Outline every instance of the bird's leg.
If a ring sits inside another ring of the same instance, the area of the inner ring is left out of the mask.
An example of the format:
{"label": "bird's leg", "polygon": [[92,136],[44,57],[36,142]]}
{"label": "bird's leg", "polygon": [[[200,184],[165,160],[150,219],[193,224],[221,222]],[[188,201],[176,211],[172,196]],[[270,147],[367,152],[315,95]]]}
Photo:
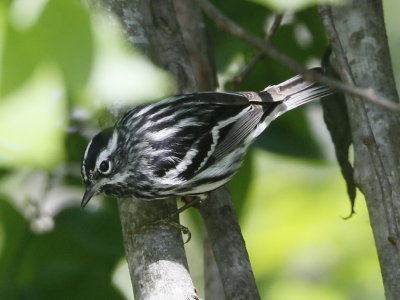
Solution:
{"label": "bird's leg", "polygon": [[160,224],[169,225],[174,227],[180,230],[183,234],[188,235],[188,236],[185,242],[184,241],[185,244],[189,242],[191,239],[191,234],[190,230],[186,227],[178,223],[173,221],[168,218],[164,218],[159,220],[148,223],[138,228],[135,232],[138,232],[143,230],[151,226],[156,226]]}
{"label": "bird's leg", "polygon": [[185,210],[196,205],[197,205],[207,198],[207,194],[199,194],[201,195],[186,196],[182,196],[181,200],[186,203],[184,205],[179,208],[167,217],[163,219],[153,222],[152,222],[148,225],[153,225],[162,223],[167,224],[179,229],[183,234],[188,235],[188,237],[185,243],[189,242],[191,238],[191,234],[190,230],[186,227],[172,220],[177,215],[178,215]]}
{"label": "bird's leg", "polygon": [[192,237],[190,230],[186,227],[178,223],[173,221],[169,218],[166,218],[162,219],[153,223],[151,223],[152,225],[162,223],[172,226],[178,229],[183,233],[181,234],[187,235],[187,238],[185,242],[184,242],[185,244],[189,242],[191,239],[191,235]]}
{"label": "bird's leg", "polygon": [[191,207],[193,207],[199,204],[207,198],[207,194],[201,194],[197,195],[194,195],[182,196],[181,199],[185,204],[179,208],[168,217],[168,218],[172,218],[171,219],[182,212]]}

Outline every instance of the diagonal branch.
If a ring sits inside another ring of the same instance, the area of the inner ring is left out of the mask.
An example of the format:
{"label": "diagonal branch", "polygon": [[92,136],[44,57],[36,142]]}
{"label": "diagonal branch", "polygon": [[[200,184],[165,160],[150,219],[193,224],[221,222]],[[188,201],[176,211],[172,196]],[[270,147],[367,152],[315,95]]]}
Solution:
{"label": "diagonal branch", "polygon": [[297,73],[301,73],[318,82],[337,90],[358,96],[368,101],[381,106],[389,110],[400,112],[400,106],[392,101],[375,93],[375,91],[371,88],[362,88],[341,82],[309,70],[305,67],[294,60],[278,51],[271,43],[255,36],[245,30],[233,21],[227,17],[212,4],[207,0],[196,0],[206,14],[215,22],[217,26],[225,30],[255,47],[270,57],[280,62]]}

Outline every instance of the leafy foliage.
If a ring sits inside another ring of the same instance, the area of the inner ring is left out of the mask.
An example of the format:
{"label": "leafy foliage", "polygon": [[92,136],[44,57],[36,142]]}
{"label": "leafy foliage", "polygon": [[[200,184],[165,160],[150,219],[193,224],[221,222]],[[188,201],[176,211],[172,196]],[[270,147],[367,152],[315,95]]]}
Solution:
{"label": "leafy foliage", "polygon": [[3,198],[0,202],[1,225],[3,229],[2,239],[4,242],[0,262],[2,266],[0,274],[0,294],[2,299],[87,299],[93,297],[97,299],[124,299],[111,283],[110,275],[117,261],[123,253],[119,221],[116,206],[105,206],[97,212],[83,212],[77,208],[63,210],[54,220],[56,225],[52,231],[44,234],[36,234],[31,231],[29,224],[9,202]]}
{"label": "leafy foliage", "polygon": [[[86,11],[79,2],[73,1],[51,0],[44,8],[35,24],[27,29],[21,29],[9,22],[5,35],[7,40],[3,51],[2,66],[0,78],[1,93],[3,96],[13,91],[19,87],[30,78],[36,69],[43,61],[54,63],[59,67],[65,81],[67,85],[74,89],[84,86],[88,78],[92,63],[93,55],[93,41],[91,25]],[[69,49],[71,44],[79,45],[73,52]],[[19,67],[15,68],[17,62]]]}

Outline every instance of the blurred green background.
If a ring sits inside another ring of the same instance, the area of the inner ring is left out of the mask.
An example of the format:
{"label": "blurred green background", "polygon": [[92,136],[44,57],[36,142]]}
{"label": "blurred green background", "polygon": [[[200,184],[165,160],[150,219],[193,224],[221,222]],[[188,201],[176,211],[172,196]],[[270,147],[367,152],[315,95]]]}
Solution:
{"label": "blurred green background", "polygon": [[[163,97],[174,93],[175,85],[167,74],[151,64],[127,43],[116,20],[102,13],[98,6],[75,0],[1,0],[0,5],[0,299],[133,299],[129,276],[125,262],[116,201],[99,196],[83,211],[79,205],[83,190],[80,178],[80,160],[89,139],[103,126],[116,116],[121,106],[131,106]],[[329,136],[323,123],[319,103],[312,104],[289,113],[272,124],[250,151],[246,163],[234,180],[232,193],[262,298],[283,300],[314,299],[384,299],[379,267],[364,200],[360,195],[356,203],[356,215],[346,222],[342,219],[350,210],[344,183],[334,158]],[[213,1],[227,14],[253,33],[263,37],[272,15],[271,9],[299,9],[296,13],[289,13],[273,39],[276,46],[288,55],[309,66],[317,65],[328,45],[315,8],[306,7],[316,1],[219,1]],[[232,88],[232,79],[255,54],[255,50],[208,23],[221,90]],[[283,66],[265,58],[236,89],[241,90],[258,90],[294,75]],[[183,223],[191,228],[194,237],[187,246],[190,268],[197,287],[202,295],[202,255],[201,232],[193,218],[196,211],[182,215]],[[386,22],[396,75],[400,75],[400,53],[392,49],[399,49],[400,33],[396,12],[400,9],[399,1],[385,1]]]}

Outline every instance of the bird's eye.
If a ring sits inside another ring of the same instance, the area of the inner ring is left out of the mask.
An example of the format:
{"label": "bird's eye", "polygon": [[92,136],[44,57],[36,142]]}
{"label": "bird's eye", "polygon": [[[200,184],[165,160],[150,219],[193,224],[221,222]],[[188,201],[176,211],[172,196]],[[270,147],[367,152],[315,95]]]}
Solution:
{"label": "bird's eye", "polygon": [[101,162],[99,166],[99,171],[104,174],[107,174],[110,170],[110,165],[109,161],[105,160]]}

